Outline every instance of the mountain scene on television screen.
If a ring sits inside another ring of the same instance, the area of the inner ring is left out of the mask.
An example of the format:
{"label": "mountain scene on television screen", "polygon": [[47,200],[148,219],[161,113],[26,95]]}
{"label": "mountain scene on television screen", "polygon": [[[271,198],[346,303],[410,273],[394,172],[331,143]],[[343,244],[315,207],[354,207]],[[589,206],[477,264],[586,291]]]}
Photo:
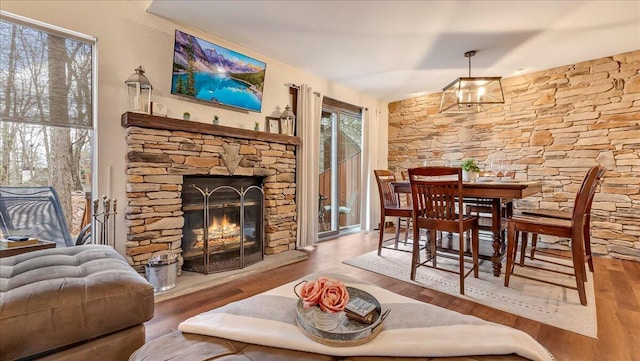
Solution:
{"label": "mountain scene on television screen", "polygon": [[224,72],[232,78],[253,85],[253,90],[257,91],[260,98],[264,83],[264,76],[265,72],[264,68],[248,63],[227,58],[223,55],[217,52],[213,47],[203,49],[196,37],[177,31],[176,34],[174,54],[174,73],[204,72],[213,73],[219,73]]}

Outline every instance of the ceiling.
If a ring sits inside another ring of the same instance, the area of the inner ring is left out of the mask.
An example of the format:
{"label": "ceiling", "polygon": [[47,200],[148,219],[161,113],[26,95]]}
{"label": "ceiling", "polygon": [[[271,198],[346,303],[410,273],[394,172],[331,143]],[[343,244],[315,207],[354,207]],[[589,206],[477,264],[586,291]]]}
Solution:
{"label": "ceiling", "polygon": [[148,7],[149,12],[206,32],[297,68],[384,101],[395,101],[438,91],[458,77],[468,75],[468,61],[463,54],[469,50],[478,50],[471,63],[471,76],[512,76],[640,49],[640,0],[606,1],[392,1],[243,1],[153,0]]}

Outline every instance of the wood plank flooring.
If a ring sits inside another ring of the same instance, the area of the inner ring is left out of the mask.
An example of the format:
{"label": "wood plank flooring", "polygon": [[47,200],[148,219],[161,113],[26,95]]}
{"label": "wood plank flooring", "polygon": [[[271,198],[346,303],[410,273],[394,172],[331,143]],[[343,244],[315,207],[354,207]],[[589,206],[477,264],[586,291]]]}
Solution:
{"label": "wood plank flooring", "polygon": [[262,275],[255,275],[156,304],[154,318],[146,323],[147,341],[176,330],[179,323],[194,315],[256,294],[291,281],[309,273],[329,270],[357,277],[405,296],[494,322],[520,329],[529,334],[550,350],[559,361],[615,361],[640,361],[640,263],[600,257],[595,257],[595,271],[594,275],[598,330],[597,340],[448,295],[346,265],[341,262],[357,255],[376,249],[378,232],[362,232],[319,243],[309,251],[309,259],[274,270]]}

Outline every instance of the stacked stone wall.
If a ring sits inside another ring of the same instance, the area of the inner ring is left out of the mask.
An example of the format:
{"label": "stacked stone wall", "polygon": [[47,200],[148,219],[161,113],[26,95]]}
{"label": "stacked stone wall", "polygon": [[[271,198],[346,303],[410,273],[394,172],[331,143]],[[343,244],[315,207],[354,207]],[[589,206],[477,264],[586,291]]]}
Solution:
{"label": "stacked stone wall", "polygon": [[126,180],[127,205],[124,211],[127,231],[126,256],[129,263],[141,272],[150,257],[159,254],[173,253],[181,255],[182,228],[184,224],[181,195],[184,175],[264,176],[265,210],[265,254],[274,254],[295,248],[297,230],[296,219],[295,146],[256,140],[248,140],[180,131],[162,130],[128,126],[126,138],[127,145]]}
{"label": "stacked stone wall", "polygon": [[[571,209],[577,191],[588,168],[598,164],[605,166],[607,171],[595,197],[592,209],[592,246],[594,252],[619,258],[640,261],[640,50],[560,67],[502,80],[506,103],[496,106],[485,106],[480,111],[460,114],[440,114],[439,109],[441,93],[389,103],[389,168],[398,171],[425,164],[448,164],[472,157],[488,168],[489,160],[498,152],[509,160],[518,179],[540,180],[543,184],[542,193],[516,203],[517,208]],[[544,237],[547,247],[567,249],[567,240]]]}

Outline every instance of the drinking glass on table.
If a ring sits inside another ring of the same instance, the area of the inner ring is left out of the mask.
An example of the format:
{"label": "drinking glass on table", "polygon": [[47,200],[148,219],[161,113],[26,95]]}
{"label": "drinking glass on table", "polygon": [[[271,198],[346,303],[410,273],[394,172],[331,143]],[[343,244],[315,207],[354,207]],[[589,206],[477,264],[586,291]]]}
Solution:
{"label": "drinking glass on table", "polygon": [[509,178],[508,173],[509,175],[510,166],[510,162],[506,160],[501,160],[499,166],[501,174],[502,172],[502,177],[503,179],[507,179]]}
{"label": "drinking glass on table", "polygon": [[497,160],[492,160],[490,164],[490,168],[492,172],[494,177],[498,178],[502,177],[501,168],[500,164],[501,162]]}

